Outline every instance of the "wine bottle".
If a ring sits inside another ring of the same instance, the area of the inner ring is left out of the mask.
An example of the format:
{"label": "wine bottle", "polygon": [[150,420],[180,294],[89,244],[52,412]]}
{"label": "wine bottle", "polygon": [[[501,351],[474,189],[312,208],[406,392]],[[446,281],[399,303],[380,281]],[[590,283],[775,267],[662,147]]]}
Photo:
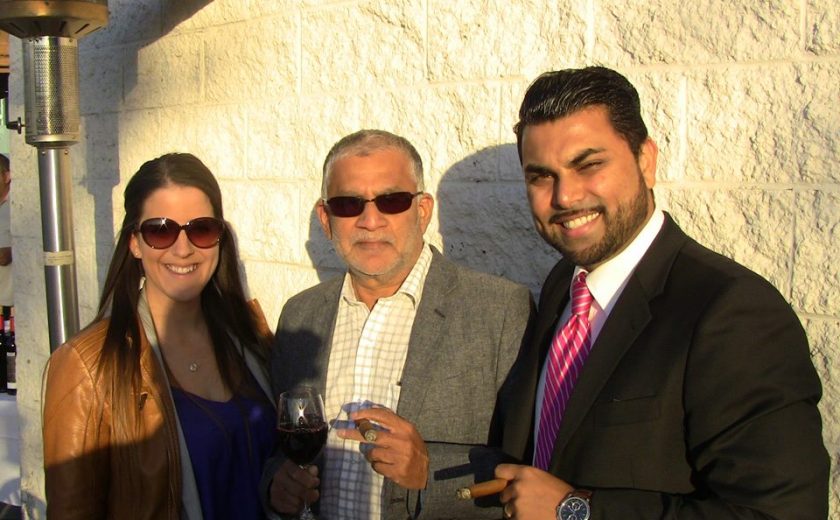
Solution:
{"label": "wine bottle", "polygon": [[8,392],[7,377],[8,374],[7,365],[6,351],[7,335],[5,331],[7,318],[3,312],[0,316],[0,351],[2,351],[2,355],[0,355],[0,393],[4,393]]}
{"label": "wine bottle", "polygon": [[10,316],[7,320],[4,320],[5,344],[6,371],[7,375],[7,392],[11,395],[16,395],[17,390],[16,379],[16,349],[14,323],[14,316]]}

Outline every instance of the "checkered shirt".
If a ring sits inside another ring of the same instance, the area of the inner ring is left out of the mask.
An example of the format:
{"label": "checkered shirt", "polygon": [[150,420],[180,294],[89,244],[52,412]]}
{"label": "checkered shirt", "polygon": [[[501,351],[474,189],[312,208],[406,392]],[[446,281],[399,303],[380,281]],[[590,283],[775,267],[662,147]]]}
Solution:
{"label": "checkered shirt", "polygon": [[[348,273],[345,278],[339,303],[326,381],[325,407],[327,416],[346,422],[349,412],[375,404],[396,410],[400,393],[399,383],[405,362],[411,331],[432,257],[429,245],[424,245],[417,262],[397,292],[392,296],[378,300],[372,310],[357,299]],[[382,517],[384,477],[373,471],[363,452],[364,446],[355,441],[341,439],[331,430],[324,452],[324,461],[321,488],[320,515],[323,520],[351,519],[378,520]]]}

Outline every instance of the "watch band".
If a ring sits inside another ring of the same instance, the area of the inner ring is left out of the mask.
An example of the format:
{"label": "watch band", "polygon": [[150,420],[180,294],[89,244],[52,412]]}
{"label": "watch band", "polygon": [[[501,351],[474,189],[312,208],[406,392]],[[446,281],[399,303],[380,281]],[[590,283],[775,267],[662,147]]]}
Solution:
{"label": "watch band", "polygon": [[592,492],[587,490],[579,489],[574,489],[567,494],[564,498],[564,500],[570,497],[578,497],[590,501],[592,496]]}

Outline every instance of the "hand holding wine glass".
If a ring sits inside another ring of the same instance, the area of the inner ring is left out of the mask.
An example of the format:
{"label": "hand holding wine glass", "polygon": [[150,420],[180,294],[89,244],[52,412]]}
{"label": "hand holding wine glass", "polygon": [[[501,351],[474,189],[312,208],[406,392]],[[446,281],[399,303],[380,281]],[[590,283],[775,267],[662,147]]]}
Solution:
{"label": "hand holding wine glass", "polygon": [[[314,388],[302,387],[281,394],[278,399],[277,416],[278,441],[281,450],[287,458],[302,468],[312,463],[319,453],[326,442],[328,429],[322,397]],[[300,520],[314,520],[315,517],[304,500],[304,507],[299,516]]]}

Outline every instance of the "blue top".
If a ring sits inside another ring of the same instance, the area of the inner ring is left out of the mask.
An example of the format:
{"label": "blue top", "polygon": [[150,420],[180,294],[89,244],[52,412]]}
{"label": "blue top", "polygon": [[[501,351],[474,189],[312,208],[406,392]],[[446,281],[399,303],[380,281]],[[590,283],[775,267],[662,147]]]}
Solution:
{"label": "blue top", "polygon": [[172,386],[172,393],[191,460],[201,504],[204,520],[253,519],[265,519],[258,490],[263,464],[271,455],[274,445],[276,422],[276,411],[266,402],[259,402],[240,396],[235,396],[227,402],[211,401]]}

